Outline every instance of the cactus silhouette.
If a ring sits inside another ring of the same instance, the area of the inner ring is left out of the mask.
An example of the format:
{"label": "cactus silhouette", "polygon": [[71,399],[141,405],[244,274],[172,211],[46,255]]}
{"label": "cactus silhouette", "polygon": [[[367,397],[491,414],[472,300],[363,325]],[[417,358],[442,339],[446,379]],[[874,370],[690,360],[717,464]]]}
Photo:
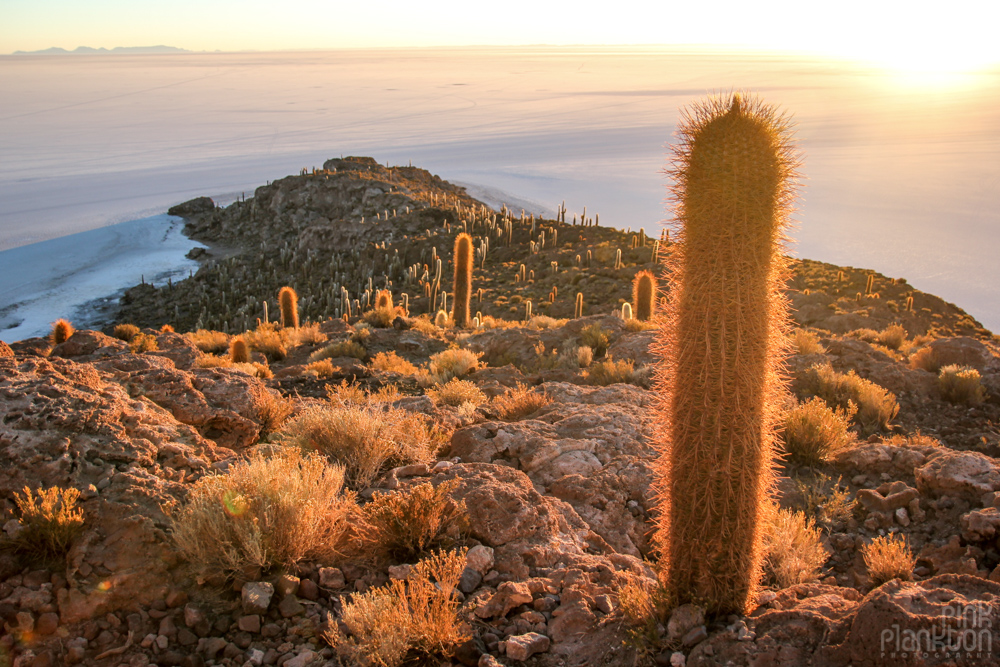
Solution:
{"label": "cactus silhouette", "polygon": [[470,307],[473,260],[473,245],[471,236],[465,233],[460,233],[456,238],[454,249],[454,274],[452,319],[455,327],[462,328],[468,325],[470,317]]}
{"label": "cactus silhouette", "polygon": [[671,167],[673,207],[680,234],[671,259],[669,311],[654,346],[662,361],[657,370],[657,439],[660,455],[654,469],[654,487],[659,507],[655,540],[662,555],[663,579],[673,604],[695,602],[715,613],[744,613],[755,600],[761,575],[762,521],[773,488],[777,405],[785,381],[780,377],[787,325],[787,306],[781,291],[788,270],[782,253],[785,229],[796,193],[797,157],[787,118],[757,98],[737,95],[707,99],[683,111]]}
{"label": "cactus silhouette", "polygon": [[247,344],[246,343],[242,336],[237,336],[232,342],[230,348],[230,357],[232,362],[237,363],[250,363],[250,356]]}
{"label": "cactus silhouette", "polygon": [[279,303],[281,314],[282,326],[288,328],[298,328],[299,322],[297,304],[297,295],[293,288],[286,286],[280,289],[279,294]]}
{"label": "cactus silhouette", "polygon": [[60,318],[53,325],[50,337],[53,344],[57,345],[62,343],[69,339],[74,334],[75,330],[72,324],[67,320]]}
{"label": "cactus silhouette", "polygon": [[640,321],[647,321],[651,319],[655,308],[655,298],[657,283],[656,279],[653,273],[649,271],[641,271],[637,273],[633,282],[633,304],[635,318]]}

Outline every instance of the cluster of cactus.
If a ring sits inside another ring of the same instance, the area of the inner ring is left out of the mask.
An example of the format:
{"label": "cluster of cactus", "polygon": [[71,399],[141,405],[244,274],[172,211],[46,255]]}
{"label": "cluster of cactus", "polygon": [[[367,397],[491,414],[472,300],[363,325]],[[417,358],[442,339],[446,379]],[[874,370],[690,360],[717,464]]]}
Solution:
{"label": "cluster of cactus", "polygon": [[779,373],[787,326],[787,307],[781,292],[786,270],[782,242],[795,193],[796,156],[786,118],[755,98],[734,95],[714,98],[683,111],[672,167],[674,215],[683,232],[676,251],[671,255],[670,311],[659,332],[656,348],[663,361],[657,375],[658,401],[656,409],[660,455],[654,470],[654,489],[660,506],[655,540],[662,554],[663,578],[673,604],[697,603],[716,613],[745,613],[755,600],[761,573],[763,519],[773,484],[777,409],[784,386]]}

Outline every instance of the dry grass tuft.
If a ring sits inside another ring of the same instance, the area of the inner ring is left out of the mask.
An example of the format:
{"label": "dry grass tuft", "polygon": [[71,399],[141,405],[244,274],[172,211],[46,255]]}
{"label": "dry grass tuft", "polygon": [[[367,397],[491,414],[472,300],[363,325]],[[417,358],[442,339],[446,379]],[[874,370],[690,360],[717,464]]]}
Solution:
{"label": "dry grass tuft", "polygon": [[792,336],[792,344],[794,349],[797,354],[802,355],[818,354],[825,353],[826,349],[821,344],[819,338],[815,333],[801,329],[796,329]]}
{"label": "dry grass tuft", "polygon": [[650,320],[645,321],[632,318],[624,322],[624,329],[629,332],[639,332],[658,328],[654,321]]}
{"label": "dry grass tuft", "polygon": [[797,406],[786,414],[783,433],[786,449],[793,459],[808,465],[814,465],[826,461],[836,453],[851,446],[855,438],[848,430],[853,415],[856,409],[852,401],[848,407],[831,410],[823,399],[815,397]]}
{"label": "dry grass tuft", "polygon": [[317,345],[326,342],[328,338],[326,334],[321,333],[319,323],[308,323],[295,329],[285,331],[284,337],[289,347],[297,347],[303,345]]}
{"label": "dry grass tuft", "polygon": [[434,384],[444,384],[454,378],[460,378],[482,367],[480,360],[482,354],[473,352],[469,350],[456,348],[443,351],[431,356],[426,374],[422,376],[421,383],[427,386]]}
{"label": "dry grass tuft", "polygon": [[408,563],[434,550],[449,549],[460,540],[468,529],[468,516],[464,501],[456,501],[448,496],[456,487],[458,482],[453,480],[434,487],[430,482],[396,492],[377,493],[372,501],[362,507],[362,515],[367,525],[365,545],[361,548],[368,554],[375,553],[389,558],[397,562]]}
{"label": "dry grass tuft", "polygon": [[618,608],[625,626],[629,645],[636,651],[640,665],[652,661],[654,655],[660,652],[663,642],[661,620],[665,615],[666,598],[665,591],[655,582],[627,572],[617,574],[616,580],[619,604]]}
{"label": "dry grass tuft", "polygon": [[408,322],[412,329],[430,336],[434,336],[440,333],[440,329],[431,321],[428,315],[422,315],[410,319]]}
{"label": "dry grass tuft", "polygon": [[578,339],[581,346],[586,346],[591,348],[595,356],[599,357],[604,355],[610,343],[610,334],[597,324],[593,324],[583,328]]}
{"label": "dry grass tuft", "polygon": [[888,429],[889,424],[899,411],[899,406],[894,395],[875,383],[859,377],[852,371],[846,374],[835,372],[831,366],[818,364],[809,369],[802,380],[802,389],[807,394],[820,397],[832,406],[848,410],[852,401],[857,408],[854,418],[863,437]]}
{"label": "dry grass tuft", "polygon": [[282,426],[294,413],[296,409],[296,403],[293,399],[284,397],[277,392],[261,386],[250,388],[250,400],[261,426],[260,438],[262,439]]}
{"label": "dry grass tuft", "polygon": [[941,367],[937,359],[933,347],[926,346],[919,349],[910,356],[908,364],[910,368],[924,370],[934,373],[938,373]]}
{"label": "dry grass tuft", "polygon": [[305,450],[318,451],[333,461],[344,466],[348,486],[357,489],[368,487],[377,476],[393,467],[414,463],[429,462],[433,459],[436,447],[435,437],[424,417],[404,410],[388,407],[384,409],[376,403],[345,403],[310,407],[284,425],[275,435],[276,440]]}
{"label": "dry grass tuft", "polygon": [[184,335],[200,350],[204,353],[211,354],[220,354],[228,352],[230,343],[230,336],[224,332],[200,329],[194,332],[190,332]]}
{"label": "dry grass tuft", "polygon": [[467,404],[477,407],[487,402],[485,394],[472,382],[454,378],[445,384],[427,391],[428,395],[439,405],[445,405],[457,407]]}
{"label": "dry grass tuft", "polygon": [[152,334],[139,333],[130,340],[129,347],[131,352],[136,354],[158,350],[158,344],[157,337]]}
{"label": "dry grass tuft", "polygon": [[279,567],[289,567],[307,558],[330,562],[341,554],[340,547],[349,527],[347,518],[356,507],[353,494],[343,491],[343,469],[328,463],[319,455],[304,455],[296,449],[280,449],[268,457],[259,453],[233,465],[227,473],[205,477],[196,482],[183,506],[171,511],[174,540],[190,562],[197,564],[209,573],[219,573],[231,577],[243,574],[254,567],[264,571]]}
{"label": "dry grass tuft", "polygon": [[468,638],[457,613],[459,604],[456,588],[465,565],[465,550],[448,553],[440,552],[417,563],[406,580],[393,580],[386,586],[361,594],[355,594],[343,607],[341,621],[348,631],[346,637],[335,623],[323,636],[337,651],[338,655],[352,664],[395,667],[405,664],[435,664],[440,660],[448,661],[453,654],[454,646]]}
{"label": "dry grass tuft", "polygon": [[516,421],[536,412],[551,402],[551,398],[542,391],[535,391],[526,385],[518,383],[515,388],[509,390],[503,394],[493,398],[490,404],[500,419],[507,421]]}
{"label": "dry grass tuft", "polygon": [[362,317],[364,321],[374,327],[383,328],[391,327],[396,318],[403,315],[402,309],[388,304],[387,306],[377,307],[365,312]]}
{"label": "dry grass tuft", "polygon": [[365,358],[367,351],[362,345],[352,340],[347,340],[334,343],[312,353],[309,357],[309,361],[313,362],[340,357],[352,357],[360,360]]}
{"label": "dry grass tuft", "polygon": [[590,384],[598,386],[605,386],[618,383],[633,383],[635,379],[635,372],[634,363],[630,360],[613,360],[609,358],[589,366],[587,373],[587,379]]}
{"label": "dry grass tuft", "polygon": [[392,372],[407,375],[417,373],[419,369],[415,365],[403,358],[393,351],[387,352],[380,352],[375,355],[371,361],[371,365],[373,369],[386,372]]}
{"label": "dry grass tuft", "polygon": [[593,350],[588,346],[580,346],[576,348],[576,362],[578,368],[587,368],[593,363]]}
{"label": "dry grass tuft", "polygon": [[569,321],[565,319],[557,319],[544,315],[535,315],[525,324],[526,328],[537,330],[542,330],[558,328],[566,324]]}
{"label": "dry grass tuft", "polygon": [[140,333],[139,327],[133,324],[129,324],[120,324],[115,326],[112,334],[114,338],[128,342],[133,338]]}
{"label": "dry grass tuft", "polygon": [[23,495],[14,492],[14,501],[20,513],[20,529],[5,540],[4,546],[36,562],[46,562],[61,558],[66,554],[72,542],[82,531],[84,520],[83,512],[76,505],[80,492],[74,488],[51,487],[33,492],[31,488],[24,486]]}
{"label": "dry grass tuft", "polygon": [[283,359],[287,356],[286,338],[287,334],[277,323],[261,323],[256,329],[243,334],[244,340],[251,349],[261,353],[271,362]]}
{"label": "dry grass tuft", "polygon": [[911,580],[915,559],[905,538],[897,533],[886,536],[875,537],[871,543],[862,547],[861,552],[873,587],[878,587],[887,582],[897,578],[906,581]]}
{"label": "dry grass tuft", "polygon": [[970,367],[955,365],[949,365],[941,368],[939,373],[938,384],[943,398],[948,402],[973,406],[981,404],[985,399],[985,389],[982,384],[980,374],[977,370]]}
{"label": "dry grass tuft", "polygon": [[821,542],[821,531],[802,511],[778,509],[772,515],[765,529],[764,542],[765,557],[764,562],[765,573],[770,582],[779,590],[798,584],[817,580],[820,569],[825,563],[829,556]]}
{"label": "dry grass tuft", "polygon": [[323,360],[312,362],[308,364],[304,367],[303,373],[319,379],[323,379],[332,377],[336,370],[330,359],[323,359]]}
{"label": "dry grass tuft", "polygon": [[201,354],[194,360],[194,367],[199,368],[228,368],[240,371],[261,379],[267,379],[274,376],[267,365],[255,362],[234,362],[230,356],[220,356],[209,354]]}

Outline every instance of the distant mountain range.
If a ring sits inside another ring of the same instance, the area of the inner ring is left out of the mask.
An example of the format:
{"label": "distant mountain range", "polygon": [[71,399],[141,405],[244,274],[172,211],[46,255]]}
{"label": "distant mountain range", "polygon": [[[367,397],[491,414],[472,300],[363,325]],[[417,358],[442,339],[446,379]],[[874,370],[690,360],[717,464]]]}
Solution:
{"label": "distant mountain range", "polygon": [[124,47],[116,47],[112,49],[81,46],[71,51],[58,47],[53,47],[46,49],[34,51],[15,51],[12,55],[83,55],[106,54],[156,54],[179,53],[188,53],[188,50],[170,46],[158,45],[156,46]]}

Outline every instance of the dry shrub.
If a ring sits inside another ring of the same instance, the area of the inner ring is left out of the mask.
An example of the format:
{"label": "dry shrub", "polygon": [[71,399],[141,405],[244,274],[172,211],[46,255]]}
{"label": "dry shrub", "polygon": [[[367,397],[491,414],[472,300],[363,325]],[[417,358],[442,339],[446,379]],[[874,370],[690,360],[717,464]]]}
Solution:
{"label": "dry shrub", "polygon": [[580,345],[590,347],[595,356],[599,357],[604,355],[610,343],[610,334],[597,324],[593,324],[582,329],[579,338]]}
{"label": "dry shrub", "polygon": [[593,361],[593,350],[588,346],[580,346],[576,348],[576,360],[578,368],[586,368],[590,366]]}
{"label": "dry shrub", "polygon": [[261,426],[260,438],[263,438],[282,426],[295,412],[296,404],[293,399],[284,397],[277,392],[261,386],[249,388],[250,400]]}
{"label": "dry shrub", "polygon": [[279,323],[261,323],[255,330],[246,332],[243,336],[246,343],[253,350],[261,353],[270,361],[282,360],[287,356],[286,335],[286,330],[280,328]]}
{"label": "dry shrub", "polygon": [[343,468],[329,464],[319,455],[304,455],[297,449],[278,449],[269,456],[256,453],[232,466],[227,473],[203,477],[195,483],[184,505],[171,511],[174,541],[190,562],[196,563],[208,572],[237,576],[257,567],[264,571],[278,567],[289,567],[302,560],[313,559],[328,562],[341,555],[341,544],[348,530],[348,516],[356,507],[353,494],[342,490],[344,478]]}
{"label": "dry shrub", "polygon": [[408,321],[410,328],[419,332],[432,336],[439,334],[440,330],[434,323],[430,321],[429,316],[425,315],[421,315]]}
{"label": "dry shrub", "polygon": [[898,350],[905,344],[907,335],[905,328],[899,324],[891,324],[876,335],[875,340],[876,343],[892,350]]}
{"label": "dry shrub", "polygon": [[371,361],[371,365],[373,369],[386,372],[392,372],[406,375],[418,373],[418,368],[413,364],[400,356],[394,351],[377,353]]}
{"label": "dry shrub", "polygon": [[368,391],[358,384],[348,384],[347,380],[342,380],[340,384],[335,386],[327,385],[325,389],[329,401],[335,405],[380,405],[393,402],[399,399],[400,395],[398,387],[392,384],[385,385],[374,391]]}
{"label": "dry shrub", "polygon": [[377,476],[395,466],[432,461],[435,451],[435,439],[424,417],[404,410],[389,407],[385,409],[374,403],[344,403],[310,407],[286,424],[275,434],[275,438],[286,444],[309,450],[317,451],[344,467],[348,486],[357,489],[368,487]]}
{"label": "dry shrub", "polygon": [[140,333],[139,327],[133,324],[124,323],[126,324],[120,324],[115,326],[112,334],[114,338],[128,342],[133,338]]}
{"label": "dry shrub", "polygon": [[524,384],[518,383],[515,387],[500,395],[494,397],[491,402],[491,406],[500,419],[507,421],[516,421],[536,412],[550,403],[552,399],[542,391],[535,391]]}
{"label": "dry shrub", "polygon": [[139,333],[130,340],[129,347],[131,352],[136,354],[158,350],[158,344],[157,337],[152,334]]}
{"label": "dry shrub", "polygon": [[832,406],[849,411],[852,401],[857,408],[854,418],[862,435],[867,436],[887,429],[891,420],[898,414],[899,406],[894,395],[875,383],[859,377],[852,371],[846,374],[835,372],[831,366],[818,364],[809,369],[802,381],[802,389],[808,394],[820,397]]}
{"label": "dry shrub", "polygon": [[289,347],[297,347],[303,345],[317,345],[326,342],[328,337],[320,331],[320,325],[317,323],[308,323],[295,329],[287,330],[284,335],[286,343]]}
{"label": "dry shrub", "polygon": [[802,511],[783,509],[777,509],[771,516],[764,535],[764,568],[766,577],[779,590],[798,584],[817,580],[821,568],[827,560],[829,556],[821,542],[821,531]]}
{"label": "dry shrub", "polygon": [[624,329],[629,332],[639,332],[658,328],[654,321],[650,320],[645,321],[632,318],[624,322]]}
{"label": "dry shrub", "polygon": [[224,332],[200,329],[194,332],[190,332],[184,335],[203,353],[214,354],[228,353],[230,341],[230,336]]}
{"label": "dry shrub", "polygon": [[926,346],[919,349],[909,357],[909,367],[915,369],[920,369],[934,373],[938,373],[941,367],[937,359],[933,347]]}
{"label": "dry shrub", "polygon": [[455,378],[437,388],[428,390],[427,394],[439,405],[447,405],[457,407],[467,403],[476,406],[481,405],[487,401],[485,394],[472,382]]}
{"label": "dry shrub", "polygon": [[631,383],[634,379],[634,363],[630,360],[613,360],[609,358],[590,366],[587,372],[587,379],[590,384],[598,386],[605,386],[618,383]]}
{"label": "dry shrub", "polygon": [[408,563],[435,550],[450,548],[459,541],[468,529],[468,515],[464,501],[456,501],[448,495],[459,485],[455,479],[435,487],[429,482],[403,490],[387,493],[377,493],[372,500],[361,509],[366,525],[366,544],[362,547],[365,552],[387,557],[397,562]]}
{"label": "dry shrub", "polygon": [[479,329],[483,330],[502,329],[507,329],[519,327],[521,323],[492,317],[488,315],[484,315],[481,320]]}
{"label": "dry shrub", "polygon": [[374,308],[368,311],[363,314],[363,320],[372,326],[380,328],[387,328],[392,326],[396,318],[403,315],[402,309],[397,307],[388,306]]}
{"label": "dry shrub", "polygon": [[813,465],[826,461],[836,453],[851,446],[855,438],[848,430],[856,408],[851,401],[848,408],[838,408],[831,410],[823,399],[815,397],[797,406],[786,414],[783,433],[786,449],[792,458],[802,463]]}
{"label": "dry shrub", "polygon": [[664,616],[666,598],[665,591],[655,581],[637,576],[628,572],[617,573],[616,580],[619,603],[618,607],[625,627],[629,645],[636,651],[639,665],[652,661],[653,656],[660,652],[662,645],[661,620]]}
{"label": "dry shrub", "polygon": [[335,369],[330,359],[324,359],[322,360],[313,362],[306,365],[303,372],[305,374],[311,375],[319,379],[332,377],[335,373]]}
{"label": "dry shrub", "polygon": [[456,588],[465,565],[465,550],[447,553],[440,552],[414,565],[407,579],[390,581],[386,586],[353,596],[343,607],[341,622],[347,629],[346,637],[339,629],[339,624],[330,624],[330,628],[323,636],[337,651],[338,655],[354,664],[387,667],[397,667],[404,664],[434,664],[434,660],[448,660],[453,654],[454,645],[468,639],[457,613],[459,604]]}
{"label": "dry shrub", "polygon": [[825,353],[826,349],[821,344],[819,338],[815,333],[802,329],[796,329],[792,336],[792,344],[794,349],[797,354],[802,355],[818,354]]}
{"label": "dry shrub", "polygon": [[974,368],[952,364],[941,368],[939,373],[938,384],[943,398],[952,403],[964,404],[973,406],[981,404],[985,398],[985,390],[982,384],[980,373]]}
{"label": "dry shrub", "polygon": [[560,327],[566,324],[569,321],[565,319],[557,319],[544,315],[536,315],[529,320],[525,326],[530,329],[541,330],[552,329]]}
{"label": "dry shrub", "polygon": [[47,562],[63,557],[67,552],[72,542],[82,530],[84,522],[83,512],[76,505],[80,492],[74,488],[51,487],[33,492],[31,488],[24,486],[23,495],[14,492],[14,501],[20,513],[20,528],[6,540],[4,546],[36,562]]}
{"label": "dry shrub", "polygon": [[267,365],[256,362],[249,362],[243,363],[233,362],[230,356],[220,356],[209,354],[201,354],[194,360],[194,367],[199,368],[226,368],[240,371],[261,379],[267,379],[273,377],[273,374]]}
{"label": "dry shrub", "polygon": [[482,355],[467,349],[449,349],[431,356],[428,371],[422,380],[428,384],[443,384],[454,378],[460,378],[480,368],[481,364],[480,359]]}
{"label": "dry shrub", "polygon": [[326,359],[341,357],[352,357],[361,360],[367,355],[366,349],[360,344],[352,340],[346,340],[333,343],[312,353],[309,357],[310,362],[320,361]]}
{"label": "dry shrub", "polygon": [[911,580],[915,559],[905,538],[897,533],[886,536],[875,537],[871,543],[862,547],[861,552],[864,561],[873,587],[877,587],[894,579]]}

